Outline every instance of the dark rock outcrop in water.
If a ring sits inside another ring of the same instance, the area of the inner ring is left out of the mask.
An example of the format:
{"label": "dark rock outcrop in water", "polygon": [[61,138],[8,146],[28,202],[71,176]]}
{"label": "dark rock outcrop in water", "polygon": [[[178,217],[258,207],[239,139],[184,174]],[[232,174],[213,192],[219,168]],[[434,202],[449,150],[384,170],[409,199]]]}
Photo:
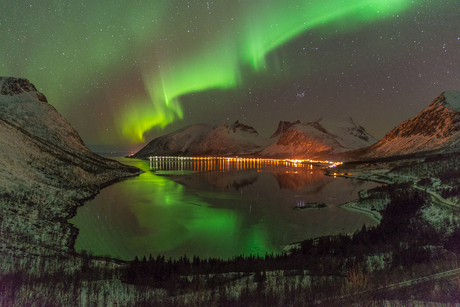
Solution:
{"label": "dark rock outcrop in water", "polygon": [[103,187],[122,178],[136,175],[140,173],[139,169],[123,165],[115,161],[98,156],[87,148],[78,134],[35,87],[26,79],[9,78],[2,77],[0,81],[0,156],[0,185],[2,189],[0,193],[0,248],[14,253],[18,251],[45,255],[58,254],[72,249],[75,230],[66,221],[74,215],[78,206],[86,199],[93,196]]}

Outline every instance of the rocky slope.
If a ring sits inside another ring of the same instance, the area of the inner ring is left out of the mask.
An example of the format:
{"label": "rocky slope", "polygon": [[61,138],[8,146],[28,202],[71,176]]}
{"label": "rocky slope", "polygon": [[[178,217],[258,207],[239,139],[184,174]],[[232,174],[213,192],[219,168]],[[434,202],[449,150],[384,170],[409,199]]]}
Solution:
{"label": "rocky slope", "polygon": [[278,127],[274,134],[270,137],[272,139],[282,135],[283,133],[293,126],[297,124],[300,124],[300,120],[298,120],[294,122],[284,121],[280,121],[278,125]]}
{"label": "rocky slope", "polygon": [[417,116],[405,121],[386,134],[382,140],[371,146],[352,153],[351,157],[355,159],[362,159],[386,157],[426,152],[445,153],[455,152],[460,150],[460,91],[448,91],[441,94],[427,107],[420,112]]}
{"label": "rocky slope", "polygon": [[150,156],[182,156],[219,155],[230,155],[247,154],[259,151],[267,146],[269,141],[258,134],[254,128],[243,124],[237,121],[231,125],[224,124],[220,125],[204,124],[198,124],[185,127],[167,135],[162,136],[151,141],[142,149],[133,156],[135,158],[147,158]]}
{"label": "rocky slope", "polygon": [[74,213],[83,200],[95,194],[104,186],[121,178],[137,175],[141,170],[123,165],[115,161],[101,157],[91,152],[84,144],[78,134],[62,116],[47,101],[45,96],[36,90],[35,86],[25,79],[2,77],[0,81],[0,173],[0,184],[2,188],[0,194],[0,249],[5,252],[29,252],[41,254],[53,254],[72,249],[75,230],[66,222]]}
{"label": "rocky slope", "polygon": [[335,154],[368,146],[376,142],[376,139],[366,132],[364,128],[355,124],[351,118],[338,122],[329,122],[320,120],[303,124],[296,122],[280,136],[278,140],[268,147],[260,152],[260,156],[281,157],[312,158],[326,158]]}

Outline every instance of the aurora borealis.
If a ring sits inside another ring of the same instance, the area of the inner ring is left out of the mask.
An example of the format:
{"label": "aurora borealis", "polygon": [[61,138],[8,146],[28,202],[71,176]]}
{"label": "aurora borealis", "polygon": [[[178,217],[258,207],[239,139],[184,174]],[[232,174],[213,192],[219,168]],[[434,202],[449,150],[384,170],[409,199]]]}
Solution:
{"label": "aurora borealis", "polygon": [[459,55],[460,33],[458,1],[402,0],[380,0],[276,1],[270,0],[208,1],[116,1],[3,1],[0,5],[0,36],[3,42],[0,57],[1,76],[27,77],[77,130],[87,145],[103,145],[134,150],[153,138],[190,124],[213,120],[222,122],[239,120],[254,127],[266,137],[273,133],[279,120],[313,120],[323,117],[338,119],[349,116],[378,138],[402,121],[415,115],[443,91],[460,89]]}

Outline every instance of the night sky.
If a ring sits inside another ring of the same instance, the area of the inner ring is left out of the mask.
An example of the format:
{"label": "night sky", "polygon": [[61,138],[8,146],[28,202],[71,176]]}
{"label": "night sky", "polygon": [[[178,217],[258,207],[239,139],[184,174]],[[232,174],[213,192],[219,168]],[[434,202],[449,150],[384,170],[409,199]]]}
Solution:
{"label": "night sky", "polygon": [[139,149],[149,140],[190,124],[211,121],[232,123],[236,120],[253,126],[262,135],[268,137],[275,131],[279,120],[300,120],[304,122],[325,118],[338,120],[350,116],[378,139],[401,122],[417,114],[443,91],[460,89],[460,1],[431,0],[312,0],[146,1],[0,1],[0,76],[28,77],[80,134],[87,145],[106,145],[110,148]]}

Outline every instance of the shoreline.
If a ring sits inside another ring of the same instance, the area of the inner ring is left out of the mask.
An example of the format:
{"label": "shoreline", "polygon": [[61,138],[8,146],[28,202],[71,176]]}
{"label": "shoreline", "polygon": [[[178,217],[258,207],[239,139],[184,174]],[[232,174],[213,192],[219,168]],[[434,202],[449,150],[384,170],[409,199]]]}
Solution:
{"label": "shoreline", "polygon": [[[65,245],[68,249],[68,252],[75,253],[79,254],[75,250],[74,246],[79,233],[79,229],[73,224],[68,221],[76,216],[78,208],[82,207],[89,201],[95,198],[101,191],[103,189],[114,184],[127,180],[134,177],[139,176],[146,171],[140,170],[136,173],[130,174],[126,172],[127,176],[122,176],[115,179],[110,180],[101,184],[97,187],[97,191],[96,191],[89,196],[82,199],[76,200],[77,205],[71,207],[65,212],[69,215],[59,222],[69,225],[70,230],[70,234]],[[129,165],[121,164],[125,166]]]}
{"label": "shoreline", "polygon": [[382,218],[381,214],[377,211],[373,212],[372,210],[368,210],[360,207],[355,206],[356,200],[339,205],[338,207],[345,210],[357,212],[364,214],[370,217],[375,221],[380,224]]}
{"label": "shoreline", "polygon": [[[330,173],[335,170],[331,169],[325,169],[325,176],[341,177],[361,180],[374,182],[382,184],[392,184],[396,182],[388,179],[385,175],[384,178],[380,177],[372,177],[376,174],[371,174],[367,176],[363,174],[359,174],[359,171],[354,173],[354,175],[349,175],[349,172],[343,171],[345,172],[340,172]],[[363,208],[357,206],[357,202],[364,199],[358,195],[357,199],[338,205],[338,209],[339,208],[350,211],[358,212],[364,214],[368,216],[378,223],[380,223],[382,218],[381,214],[377,211],[374,212],[371,210]],[[360,191],[366,191],[370,189],[368,189]]]}

